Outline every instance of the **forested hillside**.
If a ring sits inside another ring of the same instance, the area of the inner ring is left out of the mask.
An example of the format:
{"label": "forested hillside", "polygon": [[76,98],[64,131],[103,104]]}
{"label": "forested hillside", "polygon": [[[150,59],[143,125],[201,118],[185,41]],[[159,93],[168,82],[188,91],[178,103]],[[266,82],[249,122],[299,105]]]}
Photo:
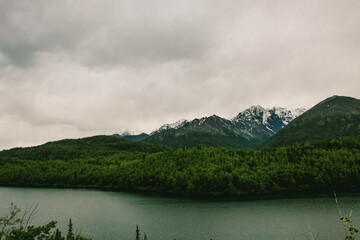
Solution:
{"label": "forested hillside", "polygon": [[360,138],[348,137],[332,140],[326,140],[303,144],[259,151],[239,149],[221,148],[166,149],[148,144],[133,142],[113,137],[101,136],[76,140],[66,140],[32,148],[21,148],[0,152],[0,185],[5,186],[66,187],[81,187],[129,191],[182,194],[180,195],[235,195],[281,193],[328,192],[333,190],[342,191],[360,191]]}
{"label": "forested hillside", "polygon": [[292,121],[266,142],[262,147],[275,147],[284,146],[297,143],[303,143],[309,141],[324,139],[329,139],[338,138],[344,136],[351,136],[360,137],[360,100],[355,98],[340,96],[332,96],[319,103],[309,110],[297,118]]}
{"label": "forested hillside", "polygon": [[67,160],[85,158],[103,156],[111,156],[115,154],[123,154],[125,153],[131,155],[141,153],[142,156],[146,153],[151,153],[165,150],[168,148],[150,144],[132,141],[127,140],[113,136],[95,136],[91,137],[76,139],[67,139],[56,141],[33,147],[15,148],[0,152],[0,159],[9,158],[27,160],[35,160],[39,161],[54,160]]}

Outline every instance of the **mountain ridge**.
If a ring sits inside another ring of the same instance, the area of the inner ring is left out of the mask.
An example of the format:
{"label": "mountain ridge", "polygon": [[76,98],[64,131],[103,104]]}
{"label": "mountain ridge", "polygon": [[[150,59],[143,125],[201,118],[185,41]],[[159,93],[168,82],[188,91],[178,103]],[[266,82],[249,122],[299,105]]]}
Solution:
{"label": "mountain ridge", "polygon": [[315,140],[338,138],[344,136],[360,136],[360,100],[352,97],[340,96],[335,95],[320,102],[290,123],[271,138],[267,142],[263,144],[263,147],[273,147],[284,146],[298,143],[302,143]]}
{"label": "mountain ridge", "polygon": [[[174,123],[166,124],[155,130],[149,135],[143,135],[141,139],[135,139],[159,145],[163,145],[173,147],[194,147],[198,146],[217,147],[226,147],[259,148],[283,146],[310,141],[316,140],[337,138],[344,136],[360,136],[360,100],[350,97],[335,95],[323,100],[307,111],[303,108],[289,109],[281,107],[264,108],[258,105],[254,105],[237,114],[234,118],[228,119],[215,115],[189,120],[180,120]],[[132,141],[131,136],[123,136]]]}
{"label": "mountain ridge", "polygon": [[261,144],[296,117],[303,113],[306,109],[300,108],[293,110],[280,107],[264,108],[258,105],[254,105],[238,114],[233,119],[228,119],[213,115],[200,118],[196,118],[192,120],[180,120],[172,124],[164,124],[158,129],[152,132],[149,137],[144,139],[144,141],[156,144],[177,147],[184,147],[207,146],[217,147],[222,146],[253,148]]}

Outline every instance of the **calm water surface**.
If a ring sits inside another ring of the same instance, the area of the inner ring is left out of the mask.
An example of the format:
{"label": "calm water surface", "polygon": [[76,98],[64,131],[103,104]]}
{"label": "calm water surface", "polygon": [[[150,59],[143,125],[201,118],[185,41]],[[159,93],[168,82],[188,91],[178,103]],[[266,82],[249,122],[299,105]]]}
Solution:
{"label": "calm water surface", "polygon": [[[70,217],[73,221],[74,228],[83,235],[97,240],[135,239],[135,228],[138,223],[141,233],[145,232],[150,240],[173,240],[176,236],[176,240],[210,240],[235,240],[239,239],[250,240],[305,240],[309,239],[307,223],[309,221],[313,233],[319,240],[344,239],[342,226],[339,220],[336,206],[332,196],[306,198],[288,199],[225,201],[186,199],[113,192],[106,192],[94,190],[14,188],[13,188],[0,187],[0,214],[4,215],[10,202],[15,202],[19,207],[24,207],[26,203],[39,203],[39,211],[33,220],[33,224],[43,224],[55,219],[64,234],[67,230],[66,226]],[[353,195],[340,195],[339,200],[343,213],[348,212],[354,205],[353,218],[354,225],[360,226],[360,194]]]}

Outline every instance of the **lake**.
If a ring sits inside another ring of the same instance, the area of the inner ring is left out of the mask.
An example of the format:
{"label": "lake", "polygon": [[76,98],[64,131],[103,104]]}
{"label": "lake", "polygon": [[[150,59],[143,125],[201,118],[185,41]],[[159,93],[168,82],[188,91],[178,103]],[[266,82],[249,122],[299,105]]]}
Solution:
{"label": "lake", "polygon": [[[96,190],[16,188],[0,187],[0,212],[2,217],[6,212],[11,201],[24,208],[25,204],[39,203],[39,211],[33,219],[33,224],[44,224],[52,220],[58,221],[58,225],[64,234],[67,230],[68,218],[72,219],[75,231],[93,239],[110,240],[120,239],[125,240],[135,239],[135,233],[136,225],[139,225],[141,233],[145,232],[150,240],[196,240],[210,240],[237,240],[241,239],[248,240],[290,240],[304,240],[309,238],[307,222],[309,222],[314,235],[317,239],[336,240],[344,239],[342,227],[333,196],[317,196],[305,198],[257,200],[226,200],[187,199],[139,194],[115,192],[107,192]],[[344,214],[349,212],[350,208],[354,205],[353,218],[353,224],[360,227],[360,194],[345,195],[339,194],[338,199]]]}

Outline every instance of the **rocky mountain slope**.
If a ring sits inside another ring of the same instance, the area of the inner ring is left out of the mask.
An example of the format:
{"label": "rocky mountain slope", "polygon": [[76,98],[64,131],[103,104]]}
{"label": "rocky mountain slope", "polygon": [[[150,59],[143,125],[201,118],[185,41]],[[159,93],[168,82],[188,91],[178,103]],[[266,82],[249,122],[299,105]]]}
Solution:
{"label": "rocky mountain slope", "polygon": [[214,146],[213,147],[223,146],[253,148],[263,143],[291,121],[295,118],[303,113],[306,109],[287,110],[289,109],[275,107],[270,109],[266,109],[259,106],[253,106],[240,113],[234,118],[230,120],[214,115],[190,121],[186,120],[181,120],[173,124],[166,124],[156,130],[147,138],[144,141],[157,144],[176,147]]}

